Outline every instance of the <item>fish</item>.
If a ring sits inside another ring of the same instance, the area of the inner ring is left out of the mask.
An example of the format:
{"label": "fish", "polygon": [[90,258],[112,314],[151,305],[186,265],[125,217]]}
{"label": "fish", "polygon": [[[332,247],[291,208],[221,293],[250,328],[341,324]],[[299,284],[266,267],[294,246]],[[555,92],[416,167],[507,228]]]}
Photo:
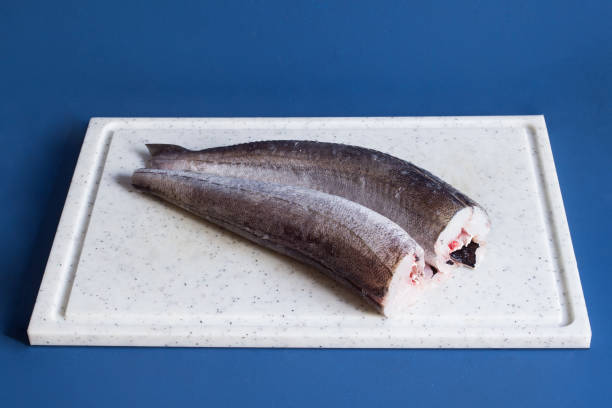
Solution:
{"label": "fish", "polygon": [[306,188],[240,178],[177,170],[157,169],[138,169],[132,174],[131,182],[138,189],[158,197],[262,246],[295,259],[313,267],[345,286],[351,291],[364,299],[378,311],[389,317],[414,303],[426,278],[423,250],[405,230],[387,218],[359,204],[341,197]]}
{"label": "fish", "polygon": [[360,204],[383,215],[403,228],[424,250],[427,264],[436,272],[449,272],[461,265],[473,268],[483,259],[487,235],[490,229],[490,222],[487,212],[478,203],[428,171],[409,162],[385,153],[364,147],[343,144],[311,141],[283,140],[269,140],[195,150],[169,144],[146,144],[151,155],[148,168],[193,171],[303,187],[342,197]]}

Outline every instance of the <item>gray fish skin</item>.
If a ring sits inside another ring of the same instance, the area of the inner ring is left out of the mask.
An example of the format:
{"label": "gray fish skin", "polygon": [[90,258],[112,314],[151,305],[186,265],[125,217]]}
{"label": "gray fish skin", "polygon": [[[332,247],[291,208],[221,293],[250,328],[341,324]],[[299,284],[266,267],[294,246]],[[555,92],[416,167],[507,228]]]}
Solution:
{"label": "gray fish skin", "polygon": [[433,266],[437,263],[434,244],[453,216],[460,210],[467,207],[481,207],[473,200],[429,172],[399,158],[367,148],[341,144],[309,141],[273,140],[256,142],[192,151],[176,145],[154,144],[147,145],[152,157],[148,165],[152,168],[196,171],[304,187],[340,196],[376,211],[395,222],[407,231],[425,251],[426,261]]}
{"label": "gray fish skin", "polygon": [[170,202],[261,245],[313,266],[365,298],[383,314],[387,301],[386,296],[398,265],[406,259],[416,266],[414,280],[422,277],[424,262],[422,249],[402,228],[379,214],[354,202],[318,191],[303,188],[229,177],[181,171],[150,169],[139,169],[133,173],[132,184],[138,188]]}

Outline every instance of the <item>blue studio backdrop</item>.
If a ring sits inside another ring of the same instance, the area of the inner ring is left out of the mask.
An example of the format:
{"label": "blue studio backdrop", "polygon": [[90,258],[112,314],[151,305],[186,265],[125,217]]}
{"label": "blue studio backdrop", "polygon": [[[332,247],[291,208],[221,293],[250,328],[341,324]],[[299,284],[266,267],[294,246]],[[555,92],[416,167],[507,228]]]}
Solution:
{"label": "blue studio backdrop", "polygon": [[[328,405],[380,406],[397,403],[442,406],[601,406],[612,399],[610,384],[612,361],[610,236],[612,125],[612,1],[412,1],[106,1],[0,1],[0,121],[1,153],[0,382],[0,406],[116,407],[125,406],[224,406],[232,404],[292,407]],[[315,350],[29,347],[25,332],[86,127],[90,116],[361,116],[392,115],[504,115],[509,114],[545,114],[593,330],[591,350]]]}

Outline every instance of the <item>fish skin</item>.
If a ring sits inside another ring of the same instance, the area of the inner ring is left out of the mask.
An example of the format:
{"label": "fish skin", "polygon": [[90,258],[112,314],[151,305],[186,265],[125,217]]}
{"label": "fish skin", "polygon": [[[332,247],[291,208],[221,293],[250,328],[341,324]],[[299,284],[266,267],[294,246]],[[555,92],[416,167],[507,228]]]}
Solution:
{"label": "fish skin", "polygon": [[141,190],[155,195],[259,244],[313,266],[365,298],[383,313],[385,298],[396,267],[405,256],[416,256],[423,266],[423,251],[413,239],[399,226],[377,213],[354,202],[318,191],[292,186],[194,172],[152,169],[139,169],[133,173],[132,184]]}
{"label": "fish skin", "polygon": [[436,256],[434,245],[440,234],[455,214],[465,207],[481,207],[473,200],[431,173],[411,163],[375,150],[357,146],[313,141],[274,140],[247,143],[193,151],[176,145],[154,144],[147,145],[152,157],[149,162],[149,167],[153,168],[196,171],[304,187],[340,196],[376,211],[395,222],[407,231],[424,250],[427,263],[434,265]]}

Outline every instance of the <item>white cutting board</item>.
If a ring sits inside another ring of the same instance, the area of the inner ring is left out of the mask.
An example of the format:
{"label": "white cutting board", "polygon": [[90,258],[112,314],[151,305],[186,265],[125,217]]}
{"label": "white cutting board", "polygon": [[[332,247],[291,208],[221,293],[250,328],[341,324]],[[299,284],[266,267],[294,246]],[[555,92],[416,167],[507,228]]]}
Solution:
{"label": "white cutting board", "polygon": [[[244,118],[152,119],[94,118],[90,122],[45,272],[28,331],[31,344],[161,346],[459,348],[588,347],[592,336],[544,119],[540,116],[510,117],[340,118]],[[424,292],[420,301],[405,315],[387,319],[372,311],[363,301],[309,267],[255,245],[161,201],[135,191],[128,181],[133,170],[144,166],[147,155],[144,143],[171,143],[197,149],[265,139],[292,139],[330,141],[364,146],[386,152],[424,167],[475,199],[488,210],[492,221],[486,258],[476,270],[458,269],[449,279]]]}

